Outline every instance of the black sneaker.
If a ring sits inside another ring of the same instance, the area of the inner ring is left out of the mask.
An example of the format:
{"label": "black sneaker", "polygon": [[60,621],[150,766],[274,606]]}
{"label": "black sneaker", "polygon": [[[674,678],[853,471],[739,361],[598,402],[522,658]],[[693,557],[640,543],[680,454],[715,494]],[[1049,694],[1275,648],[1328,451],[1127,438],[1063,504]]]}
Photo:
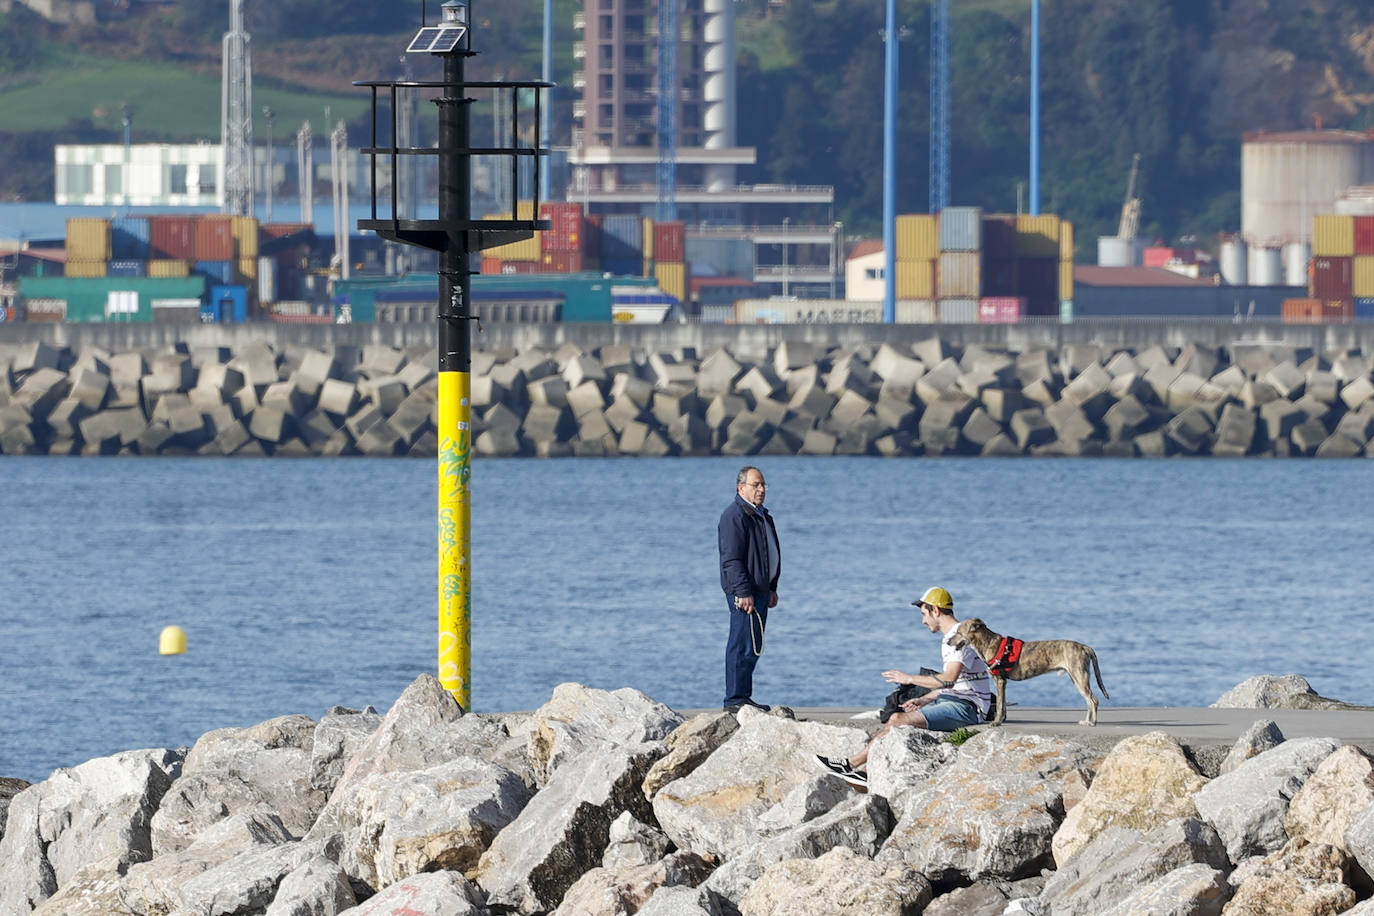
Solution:
{"label": "black sneaker", "polygon": [[823,768],[832,773],[837,775],[841,775],[851,768],[845,760],[838,758],[830,758],[820,755],[816,755],[817,760]]}
{"label": "black sneaker", "polygon": [[847,767],[846,772],[839,774],[842,779],[849,784],[854,787],[866,790],[868,779],[866,772]]}
{"label": "black sneaker", "polygon": [[731,713],[736,713],[744,706],[750,706],[762,712],[769,712],[772,707],[749,700],[742,704],[733,704],[728,706],[724,706],[723,711]]}

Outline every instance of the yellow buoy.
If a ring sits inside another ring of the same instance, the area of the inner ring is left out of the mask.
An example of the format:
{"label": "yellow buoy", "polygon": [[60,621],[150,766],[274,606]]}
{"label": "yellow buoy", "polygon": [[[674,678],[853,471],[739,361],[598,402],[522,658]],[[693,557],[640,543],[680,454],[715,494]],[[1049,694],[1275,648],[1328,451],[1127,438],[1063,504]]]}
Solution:
{"label": "yellow buoy", "polygon": [[165,627],[161,632],[159,643],[159,651],[161,655],[167,655],[184,654],[186,650],[186,633],[181,627],[173,625]]}

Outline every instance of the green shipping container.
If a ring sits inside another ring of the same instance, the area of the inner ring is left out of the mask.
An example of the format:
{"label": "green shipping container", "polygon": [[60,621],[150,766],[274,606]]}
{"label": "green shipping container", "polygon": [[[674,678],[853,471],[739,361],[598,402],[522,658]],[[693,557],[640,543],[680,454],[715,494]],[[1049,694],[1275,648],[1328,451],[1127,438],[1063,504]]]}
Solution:
{"label": "green shipping container", "polygon": [[153,320],[152,301],[166,299],[204,299],[206,290],[205,277],[172,278],[126,277],[25,277],[20,279],[19,292],[23,299],[49,299],[66,301],[66,322],[149,322]]}

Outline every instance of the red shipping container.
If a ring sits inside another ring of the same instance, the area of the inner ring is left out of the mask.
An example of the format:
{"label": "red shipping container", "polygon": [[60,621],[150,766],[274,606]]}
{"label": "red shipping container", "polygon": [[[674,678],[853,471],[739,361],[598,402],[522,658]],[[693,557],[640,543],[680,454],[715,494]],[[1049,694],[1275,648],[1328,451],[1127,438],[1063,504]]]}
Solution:
{"label": "red shipping container", "polygon": [[1322,303],[1322,321],[1329,323],[1338,323],[1349,322],[1354,319],[1354,302],[1351,298],[1344,300],[1330,300]]}
{"label": "red shipping container", "polygon": [[200,261],[226,261],[235,259],[235,240],[233,236],[233,217],[229,215],[203,215],[195,222],[195,247],[192,259]]}
{"label": "red shipping container", "polygon": [[985,262],[989,260],[1010,260],[1015,258],[1016,237],[1017,233],[1015,216],[985,216],[982,225],[982,243]]}
{"label": "red shipping container", "polygon": [[1152,246],[1144,249],[1142,261],[1143,266],[1149,268],[1165,268],[1175,256],[1174,250],[1169,247]]}
{"label": "red shipping container", "polygon": [[150,241],[150,260],[195,260],[195,217],[183,215],[152,215],[148,217]]}
{"label": "red shipping container", "polygon": [[1284,323],[1319,323],[1322,319],[1323,303],[1319,300],[1313,299],[1284,299],[1281,305],[1281,318]]}
{"label": "red shipping container", "polygon": [[503,262],[500,258],[484,256],[481,261],[480,273],[483,275],[493,275],[502,273],[502,266]]}
{"label": "red shipping container", "polygon": [[978,322],[984,324],[1006,324],[1019,322],[1023,309],[1023,299],[1016,297],[987,297],[979,300],[978,317]]}
{"label": "red shipping container", "polygon": [[505,275],[526,274],[534,274],[541,272],[541,266],[540,262],[534,261],[522,261],[506,260],[501,262],[500,273]]}
{"label": "red shipping container", "polygon": [[583,217],[581,204],[575,203],[545,202],[540,206],[540,219],[550,221],[551,228],[540,232],[541,252],[557,251],[562,252],[581,251],[583,232]]}
{"label": "red shipping container", "polygon": [[680,263],[684,261],[685,255],[685,224],[681,222],[657,222],[654,228],[654,259],[661,262]]}
{"label": "red shipping container", "polygon": [[1313,298],[1324,300],[1338,300],[1353,299],[1353,259],[1342,257],[1315,257],[1311,261],[1312,279],[1310,292]]}
{"label": "red shipping container", "polygon": [[1359,255],[1374,255],[1374,216],[1355,216],[1353,220],[1354,228],[1354,254]]}
{"label": "red shipping container", "polygon": [[545,251],[541,258],[543,271],[553,273],[576,273],[583,270],[583,257],[581,251]]}

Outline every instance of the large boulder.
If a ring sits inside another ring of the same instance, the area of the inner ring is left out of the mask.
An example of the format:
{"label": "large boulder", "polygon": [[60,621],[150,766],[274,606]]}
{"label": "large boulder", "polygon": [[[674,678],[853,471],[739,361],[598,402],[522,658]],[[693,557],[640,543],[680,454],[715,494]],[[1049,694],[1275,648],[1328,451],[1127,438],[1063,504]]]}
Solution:
{"label": "large boulder", "polygon": [[921,874],[900,865],[883,867],[841,845],[818,858],[793,858],[776,863],[765,872],[740,902],[740,916],[773,916],[777,914],[835,914],[839,916],[898,916],[921,912],[932,897],[931,885]]}
{"label": "large boulder", "polygon": [[1225,911],[1228,916],[1269,916],[1292,913],[1307,916],[1333,916],[1347,911],[1356,904],[1356,892],[1348,885],[1349,857],[1335,846],[1297,841],[1270,855],[1244,863],[1231,877],[1235,892]]}
{"label": "large boulder", "polygon": [[315,722],[305,716],[295,715],[273,719],[248,728],[224,728],[205,733],[191,749],[182,771],[151,821],[154,852],[158,856],[185,849],[201,832],[231,814],[264,806],[278,814],[292,836],[301,837],[310,829],[325,802],[325,794],[311,786],[310,763]]}
{"label": "large boulder", "polygon": [[558,767],[588,750],[612,744],[632,745],[663,740],[685,721],[684,717],[632,687],[609,691],[566,682],[556,687],[550,700],[534,712],[529,725],[528,748],[538,781],[543,785]]}
{"label": "large boulder", "polygon": [[1288,807],[1284,825],[1290,839],[1330,845],[1349,852],[1345,844],[1345,834],[1362,811],[1374,801],[1374,763],[1367,754],[1353,746],[1342,746],[1324,759],[1292,799]]}
{"label": "large boulder", "polygon": [[153,749],[124,752],[55,771],[47,780],[21,791],[10,803],[5,834],[0,841],[0,914],[26,913],[54,894],[86,865],[108,859],[118,869],[153,857],[150,820],[181,769],[183,757],[180,751]]}
{"label": "large boulder", "polygon": [[1295,674],[1282,676],[1264,675],[1250,678],[1223,694],[1211,707],[1220,708],[1341,709],[1369,709],[1318,695],[1304,678]]}
{"label": "large boulder", "polygon": [[1288,741],[1245,762],[1229,773],[1219,776],[1201,788],[1193,798],[1200,816],[1215,828],[1225,843],[1230,860],[1237,863],[1245,857],[1270,854],[1282,848],[1289,838],[1284,824],[1290,801],[1320,764],[1338,748],[1339,742],[1329,738],[1307,738]]}
{"label": "large boulder", "polygon": [[690,773],[720,747],[739,728],[735,716],[725,711],[699,713],[672,731],[665,740],[669,753],[654,764],[646,777],[643,788],[647,798],[651,800],[663,786]]}
{"label": "large boulder", "polygon": [[609,840],[610,825],[626,810],[644,822],[652,822],[653,814],[642,792],[642,781],[652,763],[666,752],[662,741],[635,745],[608,744],[588,750],[559,768],[514,821],[501,831],[481,858],[474,876],[492,903],[530,913],[546,911],[558,905],[566,892],[583,874],[600,865]]}
{"label": "large boulder", "polygon": [[957,758],[924,786],[908,795],[905,812],[877,859],[884,864],[906,863],[936,882],[976,880],[981,877],[1025,878],[1052,864],[1051,840],[1063,817],[1063,794],[1066,777],[1090,766],[1096,755],[1086,747],[1063,739],[1010,733],[994,729],[982,732],[963,745]]}
{"label": "large boulder", "polygon": [[299,865],[282,879],[272,902],[265,911],[264,916],[335,916],[355,906],[357,901],[348,876],[338,864],[323,855],[316,855]]}
{"label": "large boulder", "polygon": [[446,916],[488,916],[489,911],[478,888],[458,872],[441,871],[418,875],[392,885],[358,906],[341,911],[340,916],[397,916],[401,914],[442,914]]}
{"label": "large boulder", "polygon": [[699,855],[691,852],[678,852],[654,862],[614,869],[603,867],[588,871],[569,889],[558,908],[553,911],[554,916],[627,916],[639,912],[660,887],[695,887],[710,873],[713,866]]}
{"label": "large boulder", "polygon": [[312,787],[327,793],[332,792],[352,756],[380,726],[383,716],[370,711],[332,710],[320,719],[314,730],[311,746],[310,779]]}
{"label": "large boulder", "polygon": [[1283,743],[1284,737],[1274,720],[1263,719],[1255,722],[1238,738],[1222,761],[1219,772],[1223,774],[1230,772],[1248,760]]}
{"label": "large boulder", "polygon": [[745,706],[738,712],[739,730],[689,775],[663,786],[653,798],[653,810],[661,826],[678,847],[729,858],[753,844],[757,837],[757,819],[796,788],[817,776],[816,755],[834,756],[857,752],[867,741],[867,734],[860,729],[784,719]]}
{"label": "large boulder", "polygon": [[1127,827],[1146,832],[1175,818],[1196,817],[1197,811],[1191,796],[1208,782],[1186,757],[1176,741],[1164,732],[1152,732],[1145,735],[1128,737],[1119,742],[1101,763],[1085,796],[1066,815],[1053,840],[1055,862],[1061,867],[1103,830],[1110,826]]}
{"label": "large boulder", "polygon": [[945,734],[916,728],[893,728],[870,747],[867,761],[868,791],[886,798],[898,819],[905,813],[907,801],[912,793],[928,785],[933,775],[958,756],[958,748],[947,741]]}

